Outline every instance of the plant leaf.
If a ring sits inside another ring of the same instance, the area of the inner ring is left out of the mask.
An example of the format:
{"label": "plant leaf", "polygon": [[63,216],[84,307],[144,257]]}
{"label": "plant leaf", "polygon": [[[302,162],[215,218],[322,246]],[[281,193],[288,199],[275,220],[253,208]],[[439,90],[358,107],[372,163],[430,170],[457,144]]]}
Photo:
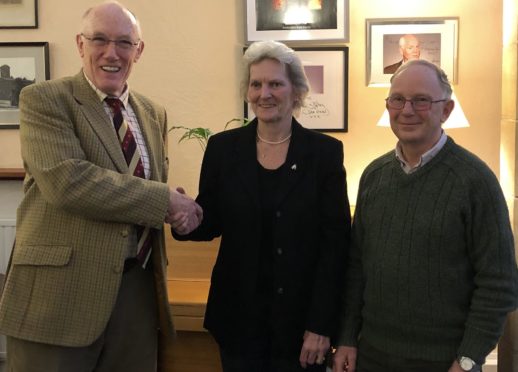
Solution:
{"label": "plant leaf", "polygon": [[252,121],[247,118],[234,118],[230,120],[225,124],[224,130],[226,130],[230,124],[236,122],[240,123],[240,126],[243,127],[248,125],[248,124]]}

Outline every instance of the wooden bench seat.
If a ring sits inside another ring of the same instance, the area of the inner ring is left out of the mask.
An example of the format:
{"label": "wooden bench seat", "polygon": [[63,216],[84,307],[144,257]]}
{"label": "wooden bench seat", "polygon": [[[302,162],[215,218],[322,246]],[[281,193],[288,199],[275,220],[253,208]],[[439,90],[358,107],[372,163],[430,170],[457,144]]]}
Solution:
{"label": "wooden bench seat", "polygon": [[169,263],[168,270],[168,292],[176,329],[180,331],[205,331],[203,327],[203,321],[210,284],[210,278],[216,257],[219,245],[219,239],[209,242],[181,242],[173,240],[170,234],[166,234],[166,244]]}
{"label": "wooden bench seat", "polygon": [[182,331],[205,331],[203,327],[203,322],[210,282],[207,280],[192,281],[168,279],[168,291],[174,319],[174,323],[177,330]]}

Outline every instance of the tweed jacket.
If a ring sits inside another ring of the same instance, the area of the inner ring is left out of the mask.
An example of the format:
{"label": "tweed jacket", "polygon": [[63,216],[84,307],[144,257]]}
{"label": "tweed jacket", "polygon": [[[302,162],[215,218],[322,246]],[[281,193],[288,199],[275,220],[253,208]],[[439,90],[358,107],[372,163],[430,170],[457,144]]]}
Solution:
{"label": "tweed jacket", "polygon": [[[273,225],[272,267],[274,291],[271,309],[272,349],[283,355],[299,355],[305,330],[332,337],[337,327],[337,307],[350,231],[350,216],[347,196],[342,144],[335,139],[304,128],[293,118],[291,141],[278,189],[271,197],[274,201],[275,218]],[[255,324],[254,314],[258,306],[262,308],[261,300],[258,296],[261,244],[263,234],[256,143],[257,119],[245,127],[222,132],[211,137],[206,150],[201,172],[199,193],[197,200],[204,210],[204,219],[199,228],[187,236],[174,235],[181,240],[208,240],[221,235],[221,245],[212,275],[204,325],[213,335],[221,347],[229,350],[247,347],[247,341],[254,338],[254,331],[269,326],[265,324]]]}
{"label": "tweed jacket", "polygon": [[165,110],[139,94],[130,91],[129,100],[137,116],[150,155],[151,179],[145,180],[129,174],[114,128],[98,97],[81,72],[75,76],[31,85],[23,90],[20,97],[20,131],[22,154],[26,175],[24,183],[24,197],[18,209],[16,240],[0,305],[0,333],[36,342],[75,347],[87,346],[94,342],[104,330],[114,306],[122,276],[123,265],[129,244],[134,244],[134,226],[138,224],[153,227],[153,248],[152,261],[154,266],[161,332],[167,335],[174,333],[166,291],[166,257],[164,244],[163,225],[168,203],[169,192],[166,184],[168,171],[167,144],[167,120]]}

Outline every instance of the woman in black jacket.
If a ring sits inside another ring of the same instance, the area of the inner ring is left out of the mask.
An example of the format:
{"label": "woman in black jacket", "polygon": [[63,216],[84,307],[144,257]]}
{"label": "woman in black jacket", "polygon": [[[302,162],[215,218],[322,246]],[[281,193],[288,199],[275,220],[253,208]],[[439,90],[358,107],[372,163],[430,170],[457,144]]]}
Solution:
{"label": "woman in black jacket", "polygon": [[337,325],[337,300],[342,282],[345,253],[349,243],[350,215],[347,196],[342,143],[334,138],[302,127],[293,117],[302,107],[309,90],[309,85],[300,60],[293,50],[278,42],[267,41],[251,44],[244,56],[243,94],[257,116],[248,126],[218,133],[210,138],[203,161],[197,200],[204,212],[203,223],[189,235],[174,234],[178,240],[210,240],[221,235],[221,245],[213,271],[204,324],[219,344],[224,372],[277,371],[325,371],[324,358]]}

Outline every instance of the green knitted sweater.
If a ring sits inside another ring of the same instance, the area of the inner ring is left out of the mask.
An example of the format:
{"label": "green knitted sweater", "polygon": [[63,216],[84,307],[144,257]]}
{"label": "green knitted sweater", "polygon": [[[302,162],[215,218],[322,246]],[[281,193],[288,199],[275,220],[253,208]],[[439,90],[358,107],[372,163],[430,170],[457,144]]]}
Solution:
{"label": "green knitted sweater", "polygon": [[431,161],[412,174],[405,174],[392,151],[373,161],[366,169],[361,178],[353,229],[353,242],[348,263],[346,289],[344,293],[339,345],[355,346],[360,336],[376,348],[390,354],[408,358],[435,361],[452,361],[458,356],[468,356],[481,363],[495,346],[502,331],[506,314],[516,308],[518,300],[518,273],[514,253],[514,246],[507,207],[498,181],[486,164],[449,138],[443,148]]}

